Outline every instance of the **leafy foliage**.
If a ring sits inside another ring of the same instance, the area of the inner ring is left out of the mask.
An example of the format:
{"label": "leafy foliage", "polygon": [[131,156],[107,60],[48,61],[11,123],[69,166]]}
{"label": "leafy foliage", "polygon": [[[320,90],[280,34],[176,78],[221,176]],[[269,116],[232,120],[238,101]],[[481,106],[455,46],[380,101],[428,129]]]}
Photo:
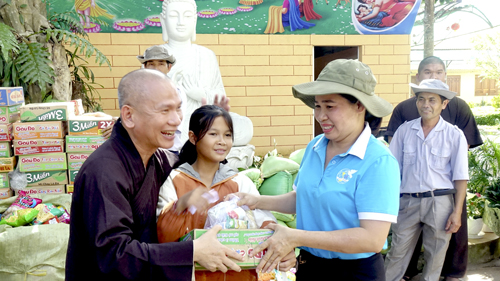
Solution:
{"label": "leafy foliage", "polygon": [[491,208],[500,208],[500,178],[496,178],[492,183],[486,190],[484,194],[487,200],[489,201],[488,206]]}
{"label": "leafy foliage", "polygon": [[52,62],[48,57],[50,55],[44,46],[36,41],[31,43],[23,44],[20,45],[20,50],[19,54],[15,60],[17,71],[21,80],[28,84],[38,83],[43,93],[46,92],[46,83],[53,83],[54,69],[50,66]]}
{"label": "leafy foliage", "polygon": [[13,53],[17,53],[19,49],[19,45],[13,33],[13,29],[9,26],[4,24],[0,26],[0,47],[3,59],[7,62],[9,54]]}
{"label": "leafy foliage", "polygon": [[[469,166],[469,173],[470,179],[468,183],[468,191],[471,193],[476,193],[485,194],[485,191],[490,188],[500,175],[500,144],[486,138],[483,145],[472,149],[469,152],[469,158],[468,162]],[[498,188],[500,188],[499,184]]]}
{"label": "leafy foliage", "polygon": [[492,114],[481,116],[475,116],[475,118],[477,125],[483,125],[492,126],[499,125],[500,123],[500,114],[498,113],[496,114]]}
{"label": "leafy foliage", "polygon": [[482,218],[485,210],[485,200],[483,196],[480,195],[482,194],[476,193],[471,196],[471,197],[467,199],[466,203],[467,211],[467,217],[470,219],[475,219]]}
{"label": "leafy foliage", "polygon": [[477,51],[477,55],[475,60],[476,68],[481,70],[480,77],[486,78],[493,79],[497,81],[497,86],[500,86],[500,58],[498,55],[500,52],[500,32],[493,35],[489,34],[483,35],[478,35],[472,39],[473,46],[473,50]]}

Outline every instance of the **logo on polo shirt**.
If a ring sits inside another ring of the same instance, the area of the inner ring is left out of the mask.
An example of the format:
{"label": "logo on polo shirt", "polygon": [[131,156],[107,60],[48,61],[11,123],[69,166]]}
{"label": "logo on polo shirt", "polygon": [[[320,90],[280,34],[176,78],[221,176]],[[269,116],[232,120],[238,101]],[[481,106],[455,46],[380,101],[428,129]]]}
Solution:
{"label": "logo on polo shirt", "polygon": [[343,184],[347,183],[352,177],[353,174],[357,172],[357,170],[347,169],[343,169],[338,173],[336,178],[338,183]]}

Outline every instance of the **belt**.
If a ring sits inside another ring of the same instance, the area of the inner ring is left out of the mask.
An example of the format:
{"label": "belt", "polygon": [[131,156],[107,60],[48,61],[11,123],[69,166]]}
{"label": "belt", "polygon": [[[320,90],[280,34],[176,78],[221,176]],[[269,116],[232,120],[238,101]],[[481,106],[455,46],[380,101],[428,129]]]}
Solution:
{"label": "belt", "polygon": [[417,198],[422,198],[431,197],[433,196],[432,193],[436,196],[441,196],[445,195],[454,194],[456,193],[456,189],[443,189],[441,190],[437,190],[419,193],[401,193],[400,196],[401,197],[404,195],[408,195]]}

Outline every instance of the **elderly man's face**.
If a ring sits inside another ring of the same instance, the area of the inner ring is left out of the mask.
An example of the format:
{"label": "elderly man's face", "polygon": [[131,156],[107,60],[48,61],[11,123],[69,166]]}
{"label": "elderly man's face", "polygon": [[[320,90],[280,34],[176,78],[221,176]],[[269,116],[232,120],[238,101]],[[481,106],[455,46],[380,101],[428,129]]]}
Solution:
{"label": "elderly man's face", "polygon": [[154,151],[158,148],[170,148],[174,145],[175,132],[180,124],[182,117],[182,113],[180,108],[181,104],[180,98],[173,86],[169,81],[155,81],[145,86],[144,91],[148,92],[143,94],[138,105],[134,107],[134,121],[136,125],[133,133],[138,143],[136,145],[147,151]]}
{"label": "elderly man's face", "polygon": [[166,29],[168,34],[169,40],[182,41],[180,42],[190,40],[192,36],[195,31],[196,19],[196,12],[191,4],[186,2],[172,2],[167,6],[166,11]]}
{"label": "elderly man's face", "polygon": [[445,83],[446,83],[446,72],[444,68],[444,66],[439,63],[432,63],[424,66],[421,72],[417,73],[416,77],[417,79],[417,84],[419,84],[422,80],[429,79],[436,79],[440,80]]}

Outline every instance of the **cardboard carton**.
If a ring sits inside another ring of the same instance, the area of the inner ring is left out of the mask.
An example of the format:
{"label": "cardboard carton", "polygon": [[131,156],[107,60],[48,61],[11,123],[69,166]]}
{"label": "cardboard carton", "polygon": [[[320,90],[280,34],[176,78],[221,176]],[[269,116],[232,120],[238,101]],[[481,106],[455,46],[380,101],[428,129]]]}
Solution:
{"label": "cardboard carton", "polygon": [[66,187],[66,193],[68,194],[72,194],[74,191],[74,185],[72,184],[67,184]]}
{"label": "cardboard carton", "polygon": [[24,102],[24,95],[23,88],[21,87],[0,87],[0,106],[8,106],[25,103]]}
{"label": "cardboard carton", "polygon": [[[244,257],[244,261],[240,262],[235,262],[242,268],[247,269],[256,268],[266,251],[261,252],[253,258],[249,258],[248,256],[253,250],[255,246],[268,239],[272,235],[274,231],[266,229],[223,229],[217,234],[217,238],[221,244],[225,245],[240,254]],[[182,237],[181,237],[179,241],[186,241],[195,240],[208,231],[205,229],[195,229],[190,232]],[[196,263],[195,265],[195,269],[200,270],[204,270],[203,267]]]}
{"label": "cardboard carton", "polygon": [[0,142],[0,157],[12,157],[13,155],[12,150],[12,146],[11,142]]}
{"label": "cardboard carton", "polygon": [[75,180],[79,170],[69,169],[68,170],[68,174],[69,184],[72,185],[74,184]]}
{"label": "cardboard carton", "polygon": [[20,107],[20,117],[22,122],[45,121],[65,121],[72,117],[76,116],[75,109],[76,104],[73,102],[55,102],[53,103],[35,103],[24,105]]}
{"label": "cardboard carton", "polygon": [[[53,186],[28,186],[24,189],[23,189],[26,193],[27,194],[64,194],[65,192],[65,185],[55,185]],[[18,193],[16,190],[15,194],[17,195]]]}
{"label": "cardboard carton", "polygon": [[0,158],[0,172],[9,172],[14,170],[16,165],[16,158],[14,155],[13,157],[5,158]]}
{"label": "cardboard carton", "polygon": [[81,168],[84,162],[90,155],[90,153],[67,153],[68,165],[68,169],[72,169],[77,170]]}
{"label": "cardboard carton", "polygon": [[90,153],[94,151],[106,141],[107,139],[101,136],[66,136],[66,153],[76,152],[85,153]]}
{"label": "cardboard carton", "polygon": [[19,169],[21,172],[44,171],[49,171],[66,170],[67,166],[66,153],[48,153],[46,154],[22,155],[18,156],[19,158]]}
{"label": "cardboard carton", "polygon": [[114,125],[114,123],[111,116],[103,117],[81,116],[69,119],[68,125],[69,129],[68,130],[68,135],[102,135],[102,129],[106,128],[106,127]]}
{"label": "cardboard carton", "polygon": [[0,173],[0,189],[3,188],[9,188],[10,186],[8,173]]}
{"label": "cardboard carton", "polygon": [[64,139],[32,139],[30,140],[13,140],[14,152],[15,156],[16,155],[40,154],[45,153],[53,153],[64,152],[64,146],[65,142]]}
{"label": "cardboard carton", "polygon": [[11,141],[13,138],[13,125],[11,124],[0,124],[0,141]]}
{"label": "cardboard carton", "polygon": [[8,106],[0,106],[0,124],[6,124],[13,123],[19,120],[20,120],[20,108],[23,104],[16,104],[18,105]]}
{"label": "cardboard carton", "polygon": [[67,131],[67,127],[66,122],[58,121],[46,121],[44,122],[17,122],[13,124],[13,130],[14,138],[19,140],[32,139],[61,139],[65,136]]}
{"label": "cardboard carton", "polygon": [[6,199],[11,197],[14,196],[14,193],[12,189],[8,188],[0,188],[0,199]]}
{"label": "cardboard carton", "polygon": [[61,170],[59,171],[48,171],[30,172],[26,172],[28,186],[53,185],[63,185],[68,183],[67,170]]}

